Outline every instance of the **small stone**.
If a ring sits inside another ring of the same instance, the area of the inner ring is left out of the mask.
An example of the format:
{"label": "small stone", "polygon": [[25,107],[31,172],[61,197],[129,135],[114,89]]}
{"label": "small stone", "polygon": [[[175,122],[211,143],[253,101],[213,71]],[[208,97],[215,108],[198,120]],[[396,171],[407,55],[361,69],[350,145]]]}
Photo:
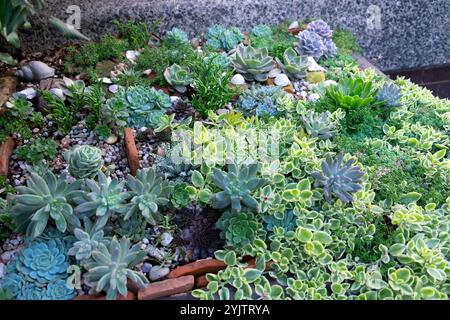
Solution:
{"label": "small stone", "polygon": [[323,85],[325,88],[332,85],[337,85],[337,82],[333,80],[327,80],[323,82]]}
{"label": "small stone", "polygon": [[65,136],[61,141],[60,143],[60,147],[63,149],[67,149],[70,146],[71,140],[69,136]]}
{"label": "small stone", "polygon": [[181,101],[181,98],[177,96],[170,96],[170,99],[172,104],[178,102],[180,99]]}
{"label": "small stone", "polygon": [[152,265],[150,263],[146,262],[143,264],[142,271],[142,272],[146,274],[149,273],[152,268]]}
{"label": "small stone", "polygon": [[39,128],[35,128],[31,131],[36,134],[37,133],[39,133],[40,129]]}
{"label": "small stone", "polygon": [[171,279],[157,282],[149,284],[145,288],[138,290],[138,300],[150,300],[168,296],[189,291],[194,287],[194,276],[185,276],[175,279]]}
{"label": "small stone", "polygon": [[152,245],[148,245],[145,250],[150,256],[155,258],[159,260],[163,260],[165,255],[164,251],[161,250]]}
{"label": "small stone", "polygon": [[294,21],[289,25],[288,30],[296,29],[299,28],[299,24],[298,21]]}
{"label": "small stone", "polygon": [[4,263],[8,263],[11,259],[13,255],[13,252],[11,251],[7,251],[3,253],[2,252],[1,259]]}
{"label": "small stone", "polygon": [[131,61],[131,62],[135,62],[137,58],[140,54],[138,51],[134,50],[127,50],[125,56],[126,54],[127,59]]}
{"label": "small stone", "polygon": [[164,149],[158,146],[157,149],[157,153],[156,151],[157,155],[158,155],[162,157],[166,156],[165,155],[165,153]]}
{"label": "small stone", "polygon": [[161,236],[161,246],[162,244],[165,248],[166,247],[172,242],[173,238],[173,237],[170,233],[166,232],[164,232]]}
{"label": "small stone", "polygon": [[118,85],[114,84],[112,86],[111,84],[108,88],[108,90],[112,93],[116,93],[118,91],[119,87]]}
{"label": "small stone", "polygon": [[140,250],[146,250],[147,246],[146,244],[141,244],[140,248],[142,249]]}
{"label": "small stone", "polygon": [[197,38],[193,38],[191,41],[192,46],[195,50],[196,49],[199,47],[199,39]]}
{"label": "small stone", "polygon": [[170,272],[169,268],[160,266],[154,266],[150,269],[149,273],[149,277],[151,281],[155,281],[164,277]]}
{"label": "small stone", "polygon": [[100,80],[105,84],[112,84],[112,80],[109,78],[105,77]]}
{"label": "small stone", "polygon": [[305,91],[301,91],[300,94],[300,95],[304,100],[308,95],[309,94]]}
{"label": "small stone", "polygon": [[244,85],[245,83],[245,79],[242,75],[238,74],[237,74],[233,76],[230,81],[231,83],[232,84],[237,86]]}
{"label": "small stone", "polygon": [[105,141],[106,143],[110,145],[115,144],[118,140],[118,136],[114,134],[111,134]]}
{"label": "small stone", "polygon": [[308,66],[308,71],[315,72],[326,72],[326,69],[322,67],[317,63],[313,57],[309,56],[308,58],[309,68]]}
{"label": "small stone", "polygon": [[269,72],[268,77],[271,78],[275,78],[280,74],[281,74],[282,71],[278,68],[274,68],[276,69],[273,69]]}
{"label": "small stone", "polygon": [[284,74],[280,74],[276,76],[274,81],[275,85],[283,87],[290,85],[291,83],[287,75]]}
{"label": "small stone", "polygon": [[308,101],[309,101],[313,102],[318,100],[320,99],[320,95],[316,93],[313,93],[308,96]]}
{"label": "small stone", "polygon": [[145,238],[143,238],[142,242],[145,244],[149,244],[149,239]]}
{"label": "small stone", "polygon": [[6,270],[5,264],[1,263],[0,264],[0,279],[2,279],[4,277]]}
{"label": "small stone", "polygon": [[65,98],[64,91],[62,89],[58,88],[52,88],[48,91],[51,93],[55,96],[63,100],[65,100]]}
{"label": "small stone", "polygon": [[26,97],[26,99],[30,100],[35,98],[37,95],[37,90],[32,87],[30,87],[18,92],[17,92],[13,94],[13,98],[14,96],[15,98],[21,96]]}

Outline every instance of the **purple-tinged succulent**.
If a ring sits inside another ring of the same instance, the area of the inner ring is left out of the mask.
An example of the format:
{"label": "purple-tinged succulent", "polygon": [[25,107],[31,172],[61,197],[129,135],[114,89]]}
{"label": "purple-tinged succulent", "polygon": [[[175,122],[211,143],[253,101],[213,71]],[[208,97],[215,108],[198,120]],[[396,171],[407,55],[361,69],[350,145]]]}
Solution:
{"label": "purple-tinged succulent", "polygon": [[311,174],[315,181],[315,186],[323,188],[325,200],[331,203],[332,195],[333,194],[338,198],[345,203],[353,202],[354,200],[351,194],[362,189],[362,187],[359,183],[361,178],[364,174],[358,166],[353,166],[353,159],[347,161],[343,164],[343,154],[339,153],[334,160],[330,155],[327,155],[326,160],[322,162],[322,171],[316,171]]}
{"label": "purple-tinged succulent", "polygon": [[324,21],[322,20],[317,20],[308,24],[307,29],[308,30],[316,33],[323,38],[331,39],[333,34],[333,32],[329,25]]}
{"label": "purple-tinged succulent", "polygon": [[300,55],[304,55],[311,56],[316,60],[320,59],[323,55],[326,48],[322,39],[321,36],[314,32],[309,30],[306,30],[299,33],[298,36],[299,41],[296,46],[296,50]]}
{"label": "purple-tinged succulent", "polygon": [[337,53],[337,48],[335,44],[332,39],[324,39],[323,41],[325,48],[324,52],[324,56],[327,58],[335,57]]}

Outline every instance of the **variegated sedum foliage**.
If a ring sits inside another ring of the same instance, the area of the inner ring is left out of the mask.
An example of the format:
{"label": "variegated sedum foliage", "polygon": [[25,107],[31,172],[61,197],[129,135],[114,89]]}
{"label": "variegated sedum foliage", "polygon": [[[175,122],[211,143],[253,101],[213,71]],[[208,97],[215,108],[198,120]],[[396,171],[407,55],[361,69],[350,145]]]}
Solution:
{"label": "variegated sedum foliage", "polygon": [[[319,102],[313,105],[281,99],[275,104],[285,117],[262,120],[255,118],[244,119],[235,114],[223,115],[215,119],[223,130],[280,128],[280,159],[272,162],[261,161],[257,175],[270,183],[249,193],[258,201],[258,210],[242,207],[247,221],[222,231],[226,236],[226,247],[216,253],[216,257],[227,262],[227,268],[216,274],[207,274],[208,288],[194,290],[194,295],[201,299],[352,299],[448,299],[450,292],[449,234],[450,214],[450,101],[437,99],[428,91],[400,77],[395,82],[402,94],[399,105],[385,113],[367,118],[365,122],[351,129],[339,125],[337,135],[325,140],[310,136],[302,120],[308,109],[315,108],[322,110],[328,107]],[[212,198],[208,196],[222,190],[222,186],[216,186],[211,168],[203,165],[193,178],[198,201],[209,203]],[[335,184],[328,190],[350,183],[355,188],[350,188],[352,202],[331,192],[331,202],[325,199],[323,181],[317,188],[312,173],[316,171],[327,177],[333,169],[336,173],[330,181]],[[204,140],[213,157],[220,158],[217,150],[208,139],[205,128],[191,132],[195,140]],[[381,88],[386,81],[370,71],[360,72],[354,75]],[[340,108],[329,115],[330,123],[342,123],[346,113]],[[334,159],[343,152],[342,167],[322,166],[327,157]],[[242,256],[256,257],[256,266],[249,268]],[[223,217],[239,215],[228,208]],[[345,180],[339,176],[351,167],[346,176],[355,179]],[[225,228],[227,224],[219,220],[218,228]],[[347,169],[343,163],[352,159]],[[251,226],[247,233],[241,226]],[[267,222],[271,218],[270,232]]]}

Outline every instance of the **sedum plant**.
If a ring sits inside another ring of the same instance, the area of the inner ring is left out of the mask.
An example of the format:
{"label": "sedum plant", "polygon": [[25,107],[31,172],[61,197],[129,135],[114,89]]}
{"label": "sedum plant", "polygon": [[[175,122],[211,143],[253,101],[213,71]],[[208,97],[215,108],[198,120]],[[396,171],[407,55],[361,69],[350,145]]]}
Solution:
{"label": "sedum plant", "polygon": [[98,245],[97,249],[92,252],[92,258],[85,265],[87,272],[84,276],[85,281],[91,286],[90,293],[95,293],[106,292],[108,301],[116,299],[118,294],[126,296],[128,292],[127,285],[127,278],[141,288],[143,288],[149,282],[143,274],[132,269],[145,258],[146,252],[140,249],[139,245],[135,245],[130,248],[130,240],[124,237],[119,241],[115,236],[113,238],[108,246],[102,243]]}
{"label": "sedum plant", "polygon": [[300,80],[306,77],[308,68],[309,66],[309,62],[307,56],[298,56],[293,48],[287,48],[283,55],[284,61],[284,65],[279,58],[275,58],[278,64],[285,74],[286,74],[292,79],[296,79]]}
{"label": "sedum plant", "polygon": [[326,160],[322,162],[322,171],[315,171],[311,174],[315,180],[315,187],[323,187],[324,194],[326,201],[331,202],[332,198],[332,194],[345,203],[353,202],[354,200],[351,194],[362,189],[362,186],[360,185],[361,179],[364,174],[358,166],[353,166],[354,159],[351,159],[343,163],[343,154],[339,153],[334,159],[329,155],[327,155]]}
{"label": "sedum plant", "polygon": [[244,36],[238,28],[234,27],[226,28],[221,25],[212,25],[207,31],[205,35],[206,42],[206,46],[214,50],[220,50],[229,51],[233,49],[243,40],[244,40]]}
{"label": "sedum plant", "polygon": [[262,187],[268,183],[265,179],[256,177],[259,167],[257,164],[242,165],[228,164],[228,172],[223,172],[221,169],[213,168],[213,181],[216,186],[222,190],[212,195],[210,201],[213,208],[220,209],[231,207],[231,211],[236,212],[240,212],[244,206],[254,210],[259,211],[259,205],[255,198],[252,196],[252,192]]}
{"label": "sedum plant", "polygon": [[124,215],[124,220],[127,220],[139,213],[144,218],[151,224],[156,225],[161,222],[163,218],[159,211],[161,207],[166,206],[169,202],[169,197],[172,188],[166,180],[163,180],[156,175],[155,170],[150,168],[150,169],[137,170],[136,178],[130,175],[127,178],[126,185],[131,198]]}
{"label": "sedum plant", "polygon": [[242,44],[237,47],[236,53],[232,59],[232,62],[236,70],[236,72],[242,74],[244,78],[248,81],[256,81],[263,82],[267,80],[269,73],[273,67],[273,58],[269,56],[267,48],[255,48],[251,46],[246,46]]}
{"label": "sedum plant", "polygon": [[307,132],[311,137],[316,138],[320,140],[326,140],[331,138],[337,133],[336,128],[336,124],[330,119],[331,113],[327,111],[321,113],[317,113],[311,110],[307,110],[307,111],[301,118],[304,126]]}
{"label": "sedum plant", "polygon": [[95,176],[102,166],[102,156],[101,151],[99,148],[87,145],[82,145],[74,148],[65,152],[64,156],[69,165],[68,170],[72,176],[78,179],[91,178]]}
{"label": "sedum plant", "polygon": [[85,183],[88,190],[78,193],[74,200],[77,204],[75,211],[78,214],[90,217],[94,215],[97,217],[96,226],[97,229],[103,228],[106,225],[113,213],[122,213],[126,207],[125,201],[129,198],[129,193],[123,191],[125,181],[120,182],[116,179],[112,179],[106,176],[103,172],[99,171],[97,177],[97,181],[90,179],[86,180]]}
{"label": "sedum plant", "polygon": [[164,76],[167,82],[177,91],[184,94],[187,90],[187,86],[192,83],[192,79],[190,73],[190,69],[187,67],[181,66],[174,64],[167,68],[164,72]]}
{"label": "sedum plant", "polygon": [[20,186],[16,188],[17,194],[13,196],[14,207],[11,215],[16,225],[19,232],[26,232],[27,236],[36,237],[42,234],[50,220],[54,222],[56,227],[59,231],[64,232],[70,227],[81,225],[79,220],[74,213],[70,202],[72,198],[78,190],[80,185],[78,182],[70,184],[67,183],[64,176],[57,176],[48,170],[42,175],[31,172],[26,186]]}

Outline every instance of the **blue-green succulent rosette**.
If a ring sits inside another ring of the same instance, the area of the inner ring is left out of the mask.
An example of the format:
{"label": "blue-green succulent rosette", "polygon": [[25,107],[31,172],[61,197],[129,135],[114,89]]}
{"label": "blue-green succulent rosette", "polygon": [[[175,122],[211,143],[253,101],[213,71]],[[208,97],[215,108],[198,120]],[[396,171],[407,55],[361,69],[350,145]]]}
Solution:
{"label": "blue-green succulent rosette", "polygon": [[0,287],[8,292],[12,299],[19,300],[69,300],[73,298],[74,294],[74,290],[68,286],[66,281],[68,276],[67,271],[69,266],[68,259],[66,252],[66,246],[62,240],[58,239],[51,239],[46,241],[40,240],[29,242],[27,245],[10,263],[7,268],[7,273],[0,283]]}

